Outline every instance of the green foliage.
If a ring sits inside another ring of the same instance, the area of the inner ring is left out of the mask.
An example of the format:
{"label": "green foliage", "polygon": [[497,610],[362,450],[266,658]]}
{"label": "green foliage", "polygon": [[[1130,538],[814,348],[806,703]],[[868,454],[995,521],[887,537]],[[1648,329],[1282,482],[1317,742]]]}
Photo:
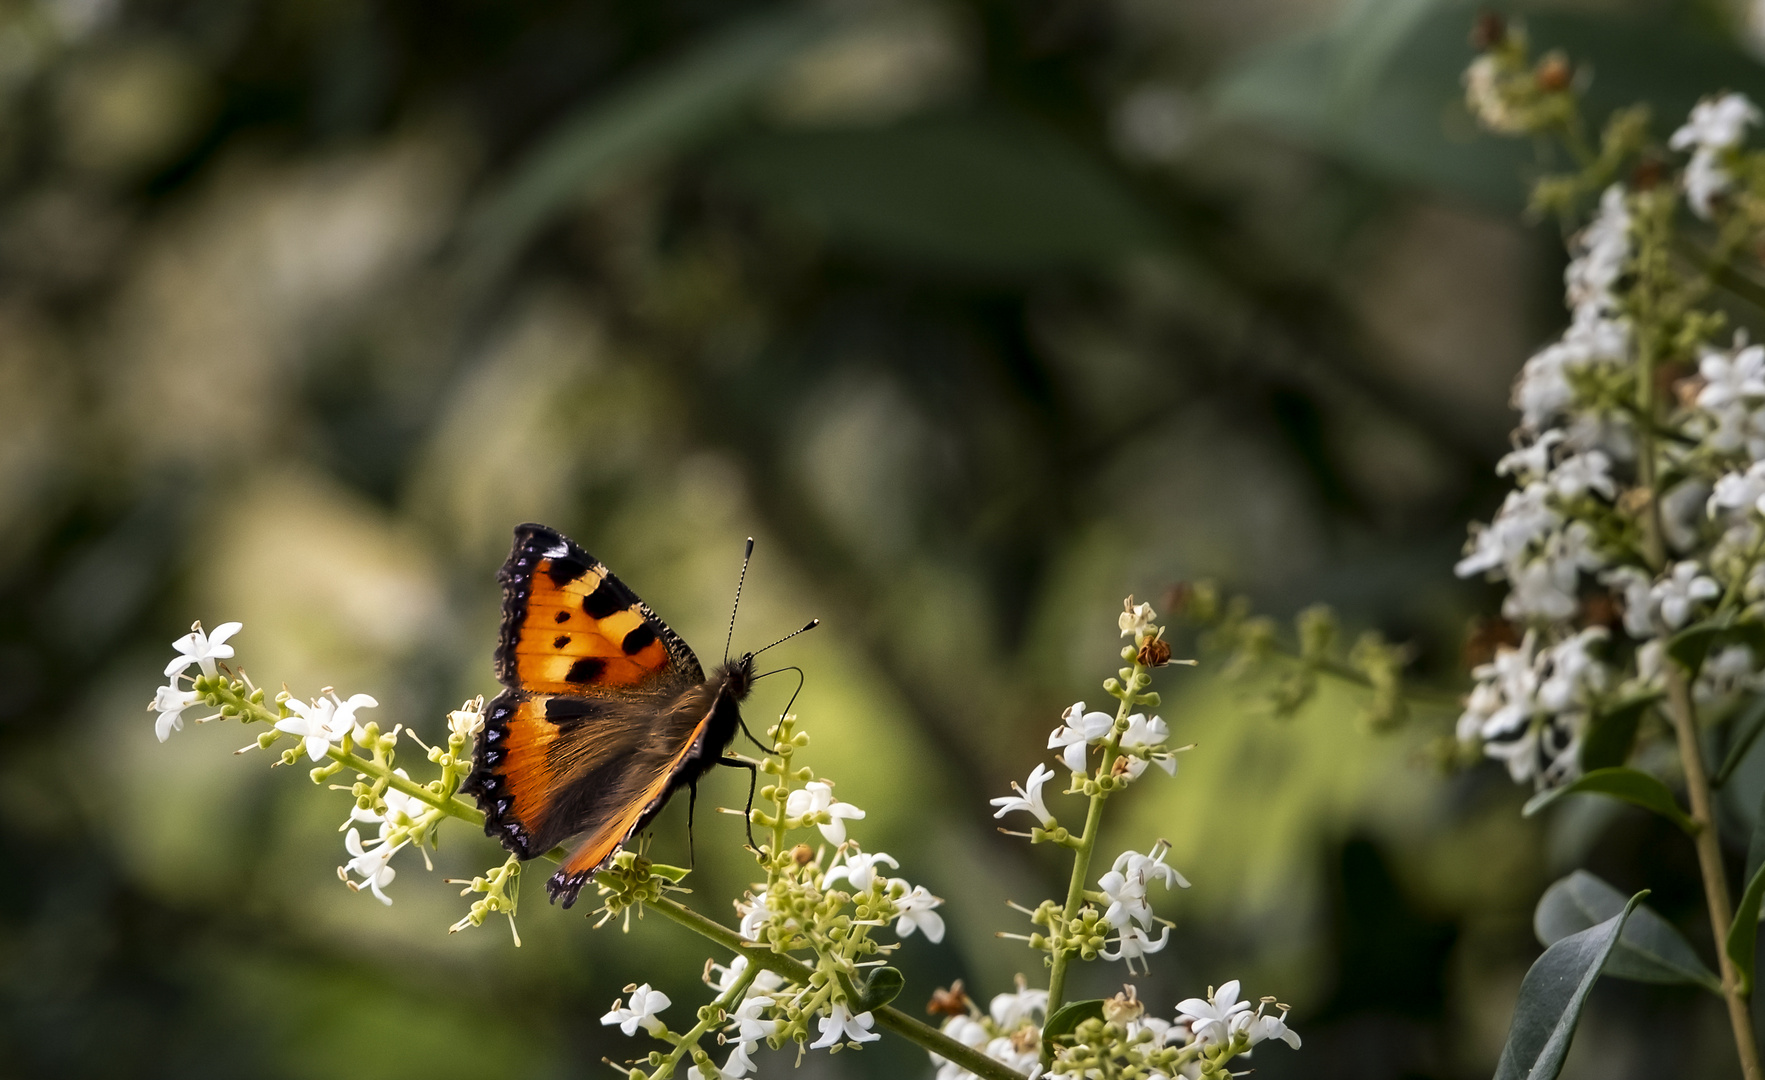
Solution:
{"label": "green foliage", "polygon": [[1664,817],[1689,835],[1696,835],[1699,827],[1679,806],[1671,791],[1659,779],[1633,768],[1623,767],[1609,767],[1588,772],[1571,782],[1540,792],[1527,801],[1523,810],[1525,816],[1535,815],[1565,796],[1573,794],[1596,794],[1612,798],[1644,808]]}
{"label": "green foliage", "polygon": [[[1605,975],[1644,982],[1699,985],[1720,997],[1722,990],[1720,978],[1708,969],[1681,933],[1645,903],[1634,908],[1602,970]],[[1606,922],[1626,910],[1627,897],[1588,871],[1578,870],[1552,884],[1541,897],[1534,914],[1534,930],[1541,944],[1547,946]]]}
{"label": "green foliage", "polygon": [[1596,925],[1558,940],[1532,965],[1522,983],[1512,1025],[1495,1074],[1495,1080],[1553,1080],[1561,1071],[1588,995],[1613,950],[1632,911],[1648,894],[1645,890],[1630,899],[1621,912]]}

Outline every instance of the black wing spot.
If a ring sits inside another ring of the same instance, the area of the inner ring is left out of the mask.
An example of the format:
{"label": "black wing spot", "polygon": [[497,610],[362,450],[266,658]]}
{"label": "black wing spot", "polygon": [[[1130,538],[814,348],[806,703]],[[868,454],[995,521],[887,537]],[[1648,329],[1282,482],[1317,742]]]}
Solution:
{"label": "black wing spot", "polygon": [[576,661],[565,676],[566,681],[573,683],[590,683],[599,678],[605,667],[605,660],[597,657],[586,657]]}
{"label": "black wing spot", "polygon": [[563,634],[556,637],[553,642],[553,648],[558,649],[562,649],[570,643],[571,639],[570,635]]}
{"label": "black wing spot", "polygon": [[560,624],[568,621],[571,617],[571,613],[566,610],[560,610],[555,617],[555,622]]}
{"label": "black wing spot", "polygon": [[546,572],[556,587],[560,589],[585,576],[589,570],[589,565],[570,557],[566,556],[551,560]]}
{"label": "black wing spot", "polygon": [[616,588],[604,578],[599,587],[584,597],[583,609],[592,618],[598,620],[604,619],[629,607],[632,602],[628,595],[622,596],[623,590]]}
{"label": "black wing spot", "polygon": [[657,636],[654,630],[647,622],[635,628],[625,636],[621,644],[622,651],[627,655],[634,655],[656,641]]}

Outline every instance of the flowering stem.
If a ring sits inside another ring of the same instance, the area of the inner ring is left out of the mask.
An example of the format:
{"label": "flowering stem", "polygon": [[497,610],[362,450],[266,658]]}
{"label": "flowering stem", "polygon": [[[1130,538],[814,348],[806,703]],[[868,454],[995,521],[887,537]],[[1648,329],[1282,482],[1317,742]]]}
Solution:
{"label": "flowering stem", "polygon": [[727,1010],[732,1003],[742,998],[760,970],[757,966],[750,964],[727,990],[702,1012],[695,1026],[678,1038],[675,1048],[650,1075],[657,1080],[671,1076],[681,1059],[697,1047],[699,1040],[721,1023]]}
{"label": "flowering stem", "polygon": [[1101,763],[1097,773],[1099,788],[1090,798],[1084,830],[1074,851],[1074,863],[1052,959],[1046,1015],[1051,1016],[1063,1004],[1064,984],[1072,953],[1063,940],[1066,926],[1075,919],[1084,901],[1085,887],[1089,879],[1089,867],[1100,829],[1103,806],[1110,790],[1103,786],[1110,778],[1127,720],[1138,693],[1149,680],[1145,667],[1136,660],[1127,686],[1123,687],[1117,715],[1109,738],[1103,748]]}
{"label": "flowering stem", "polygon": [[[750,967],[770,970],[793,982],[807,985],[815,973],[806,965],[790,957],[754,947],[735,931],[673,900],[663,898],[650,904],[666,918],[748,959]],[[1023,1076],[1003,1064],[890,1006],[872,1010],[879,1025],[987,1080],[1026,1080]]]}
{"label": "flowering stem", "polygon": [[[1694,839],[1721,976],[1723,994],[1745,1080],[1763,1080],[1757,1042],[1740,976],[1725,946],[1733,915],[1712,804],[1709,781],[1702,756],[1696,711],[1686,670],[1676,662],[1666,664],[1667,712],[1676,737],[1690,806],[1690,817],[1698,826]],[[1654,457],[1656,443],[1648,425],[1641,425],[1638,432],[1639,446],[1638,463],[1639,481],[1651,498],[1642,522],[1646,557],[1657,574],[1668,563]],[[1646,336],[1639,344],[1638,411],[1643,417],[1655,417],[1655,372],[1658,344]],[[1645,294],[1644,303],[1656,297]]]}

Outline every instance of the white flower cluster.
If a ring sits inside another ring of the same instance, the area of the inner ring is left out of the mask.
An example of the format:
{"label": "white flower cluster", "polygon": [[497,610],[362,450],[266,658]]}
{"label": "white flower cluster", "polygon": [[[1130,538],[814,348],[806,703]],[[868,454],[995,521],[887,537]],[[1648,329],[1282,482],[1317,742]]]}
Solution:
{"label": "white flower cluster", "polygon": [[[147,710],[156,713],[155,733],[158,740],[163,743],[169,739],[171,732],[183,730],[183,714],[202,697],[194,690],[181,687],[178,680],[188,678],[187,672],[191,665],[197,665],[203,676],[212,678],[218,675],[217,660],[233,658],[235,651],[226,642],[243,628],[240,622],[224,622],[210,634],[204,632],[198,621],[192,627],[191,632],[175,640],[171,645],[178,655],[163,669],[169,683],[159,688]],[[216,718],[210,715],[196,722],[203,722]]]}
{"label": "white flower cluster", "polygon": [[1206,999],[1192,998],[1179,1002],[1177,1024],[1172,1030],[1187,1028],[1190,1040],[1204,1047],[1229,1044],[1234,1036],[1242,1034],[1251,1047],[1272,1038],[1280,1039],[1296,1050],[1301,1046],[1300,1036],[1285,1024],[1288,1007],[1275,1005],[1282,1010],[1279,1016],[1267,1012],[1274,999],[1265,999],[1253,1008],[1251,1002],[1239,1000],[1240,982],[1232,980],[1211,991]]}
{"label": "white flower cluster", "polygon": [[[1017,992],[996,995],[991,1001],[987,1013],[951,1016],[942,1026],[943,1032],[960,1043],[982,1051],[989,1057],[1026,1076],[1035,1076],[1039,1069],[1042,1025],[1045,1021],[1048,991],[1024,987],[1021,979]],[[937,1080],[971,1080],[974,1074],[934,1053],[929,1056],[937,1069]]]}
{"label": "white flower cluster", "polygon": [[1462,741],[1481,741],[1486,755],[1504,761],[1514,781],[1549,786],[1576,774],[1581,741],[1593,706],[1612,681],[1611,670],[1594,655],[1610,636],[1604,627],[1594,626],[1541,651],[1537,631],[1529,631],[1519,649],[1501,648],[1491,663],[1478,667],[1473,674],[1477,681],[1457,726]]}
{"label": "white flower cluster", "polygon": [[1733,183],[1727,160],[1745,137],[1746,129],[1761,122],[1759,110],[1742,94],[1731,93],[1696,104],[1686,123],[1671,135],[1669,145],[1676,150],[1692,150],[1692,155],[1684,173],[1683,184],[1688,203],[1699,217],[1709,221],[1713,216],[1715,199],[1730,189]]}
{"label": "white flower cluster", "polygon": [[[1765,349],[1738,338],[1730,349],[1703,348],[1696,376],[1679,382],[1670,437],[1655,438],[1654,461],[1637,461],[1640,439],[1631,419],[1638,373],[1624,291],[1635,268],[1635,196],[1614,184],[1603,193],[1595,219],[1576,237],[1565,285],[1571,325],[1562,338],[1529,359],[1516,381],[1513,402],[1521,417],[1514,450],[1497,467],[1516,484],[1488,526],[1474,526],[1457,574],[1486,575],[1509,585],[1502,614],[1528,628],[1520,648],[1504,648],[1474,672],[1477,682],[1458,724],[1459,737],[1505,763],[1515,781],[1552,786],[1578,776],[1580,746],[1590,720],[1615,692],[1660,690],[1668,637],[1704,615],[1734,580],[1747,601],[1765,601]],[[1733,188],[1740,143],[1761,114],[1745,97],[1733,94],[1701,102],[1670,144],[1692,154],[1682,178],[1687,203],[1706,220],[1717,212],[1717,197]],[[1709,701],[1761,684],[1750,649],[1719,648],[1693,691]],[[1658,515],[1667,565],[1644,562],[1633,522],[1642,513]],[[1615,602],[1624,634],[1614,640],[1616,619],[1587,606],[1603,592]],[[1628,490],[1653,475],[1671,478],[1656,492]],[[1615,670],[1633,651],[1636,675],[1622,681]]]}

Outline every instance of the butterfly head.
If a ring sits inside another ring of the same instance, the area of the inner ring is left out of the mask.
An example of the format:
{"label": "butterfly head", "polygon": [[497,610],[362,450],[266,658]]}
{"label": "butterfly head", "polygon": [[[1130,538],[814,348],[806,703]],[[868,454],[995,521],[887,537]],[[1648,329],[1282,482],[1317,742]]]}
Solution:
{"label": "butterfly head", "polygon": [[738,700],[745,699],[751,690],[754,679],[755,658],[753,653],[745,653],[736,659],[725,664],[719,669],[718,675],[721,679],[721,692]]}

